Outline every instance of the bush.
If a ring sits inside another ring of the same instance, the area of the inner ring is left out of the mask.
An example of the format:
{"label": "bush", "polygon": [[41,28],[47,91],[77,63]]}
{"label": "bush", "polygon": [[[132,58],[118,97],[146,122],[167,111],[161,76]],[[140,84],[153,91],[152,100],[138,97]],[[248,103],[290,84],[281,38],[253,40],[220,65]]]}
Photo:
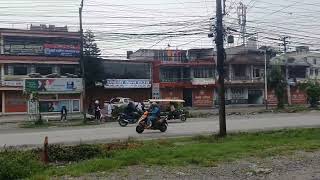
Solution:
{"label": "bush", "polygon": [[30,152],[16,151],[2,151],[4,152],[0,152],[0,179],[21,179],[29,177],[35,173],[42,171],[44,167],[41,163],[38,157],[34,154]]}
{"label": "bush", "polygon": [[71,162],[85,160],[103,155],[103,151],[101,147],[97,145],[87,145],[83,144],[85,145],[70,146],[56,145],[49,145],[48,149],[49,161],[52,162]]}

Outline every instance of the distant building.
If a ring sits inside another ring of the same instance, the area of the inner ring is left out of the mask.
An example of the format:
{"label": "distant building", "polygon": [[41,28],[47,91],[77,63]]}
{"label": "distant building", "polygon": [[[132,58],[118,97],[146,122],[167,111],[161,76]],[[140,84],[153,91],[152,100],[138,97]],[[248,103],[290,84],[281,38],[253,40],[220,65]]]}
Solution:
{"label": "distant building", "polygon": [[1,42],[0,51],[1,82],[0,91],[0,109],[2,114],[23,114],[28,112],[28,98],[23,94],[24,85],[26,89],[39,92],[40,106],[40,111],[44,113],[51,113],[60,112],[61,106],[66,106],[70,113],[76,112],[80,112],[82,108],[81,99],[83,88],[82,79],[78,78],[79,74],[80,34],[76,32],[68,32],[66,27],[62,28],[51,26],[44,30],[44,26],[40,27],[31,26],[31,30],[9,29],[0,29],[0,38]]}

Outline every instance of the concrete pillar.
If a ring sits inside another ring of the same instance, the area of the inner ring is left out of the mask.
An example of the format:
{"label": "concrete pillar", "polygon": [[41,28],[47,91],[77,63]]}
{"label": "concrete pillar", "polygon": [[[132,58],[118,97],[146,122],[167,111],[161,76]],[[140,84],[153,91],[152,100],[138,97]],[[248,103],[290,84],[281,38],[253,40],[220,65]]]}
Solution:
{"label": "concrete pillar", "polygon": [[4,39],[2,35],[0,38],[2,39],[0,41],[1,45],[1,51],[0,49],[1,54],[4,54]]}
{"label": "concrete pillar", "polygon": [[229,71],[228,77],[229,75],[229,80],[232,80],[232,75],[233,71],[232,66],[233,65],[229,64],[229,69],[228,73]]}
{"label": "concrete pillar", "polygon": [[1,81],[2,83],[5,79],[4,80],[5,72],[5,65],[3,64],[1,64]]}
{"label": "concrete pillar", "polygon": [[252,81],[253,83],[253,79],[254,75],[253,76],[254,70],[254,66],[252,64],[250,67],[250,76],[249,77]]}
{"label": "concrete pillar", "polygon": [[2,114],[6,113],[5,112],[5,91],[2,91]]}

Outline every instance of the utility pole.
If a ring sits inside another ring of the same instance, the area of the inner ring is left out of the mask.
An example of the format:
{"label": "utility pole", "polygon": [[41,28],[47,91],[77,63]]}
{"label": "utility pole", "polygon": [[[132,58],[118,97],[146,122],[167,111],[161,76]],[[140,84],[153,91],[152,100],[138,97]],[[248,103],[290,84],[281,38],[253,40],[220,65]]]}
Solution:
{"label": "utility pole", "polygon": [[241,1],[240,4],[237,8],[238,19],[238,23],[240,27],[240,32],[243,43],[241,44],[245,46],[246,42],[246,24],[247,20],[246,22],[247,12],[247,8]]}
{"label": "utility pole", "polygon": [[222,18],[223,20],[222,9],[222,0],[216,0],[216,35],[215,40],[217,52],[217,63],[218,79],[218,83],[219,103],[219,125],[220,127],[219,132],[219,136],[223,137],[227,135],[226,126],[225,104],[225,97],[224,76],[224,68],[225,52],[224,48],[223,27],[223,23]]}
{"label": "utility pole", "polygon": [[[286,61],[285,65],[286,77],[287,89],[287,93],[288,105],[289,105],[293,104],[291,102],[291,90],[289,82],[289,74],[288,59],[286,59]],[[283,44],[282,44],[284,47],[284,54],[286,55],[287,52],[287,45],[289,44],[287,40],[290,37],[286,36],[283,36],[285,37],[282,37]],[[285,59],[286,57],[285,55]]]}
{"label": "utility pole", "polygon": [[267,74],[267,48],[264,52],[264,57],[265,63],[264,61],[265,65],[264,69],[265,73],[264,72],[265,76],[264,79],[265,81],[265,105],[267,110],[268,108],[268,94],[267,77],[268,77]]}
{"label": "utility pole", "polygon": [[81,0],[81,3],[79,9],[79,14],[80,32],[80,62],[82,78],[83,89],[82,98],[83,110],[83,114],[84,122],[86,119],[86,84],[85,75],[84,54],[83,50],[84,46],[83,41],[84,41],[83,32],[82,13],[83,9],[84,0]]}

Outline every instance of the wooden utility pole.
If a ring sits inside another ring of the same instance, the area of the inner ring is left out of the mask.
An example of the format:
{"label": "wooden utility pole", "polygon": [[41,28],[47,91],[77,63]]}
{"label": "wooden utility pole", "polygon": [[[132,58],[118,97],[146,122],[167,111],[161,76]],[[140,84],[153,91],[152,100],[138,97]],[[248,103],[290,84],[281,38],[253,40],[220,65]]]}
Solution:
{"label": "wooden utility pole", "polygon": [[80,62],[82,78],[83,90],[82,96],[82,100],[83,116],[85,122],[86,120],[86,88],[85,71],[84,58],[84,54],[83,50],[84,46],[83,41],[84,43],[83,30],[82,16],[83,6],[84,0],[81,0],[81,5],[80,3],[79,11],[80,35]]}
{"label": "wooden utility pole", "polygon": [[217,52],[217,63],[218,79],[219,107],[219,128],[220,126],[219,132],[219,136],[223,137],[227,135],[226,126],[225,102],[225,97],[224,76],[224,68],[225,52],[224,48],[223,27],[223,23],[222,21],[223,17],[222,10],[222,0],[216,0],[216,35],[215,40]]}

